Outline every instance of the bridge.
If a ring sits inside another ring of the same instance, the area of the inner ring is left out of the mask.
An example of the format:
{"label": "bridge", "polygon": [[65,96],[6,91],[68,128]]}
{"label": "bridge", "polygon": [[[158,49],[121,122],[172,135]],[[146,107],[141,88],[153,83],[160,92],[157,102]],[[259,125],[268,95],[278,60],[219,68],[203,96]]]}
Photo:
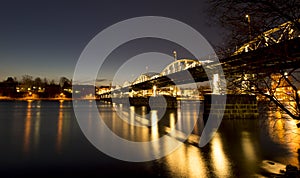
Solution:
{"label": "bridge", "polygon": [[[150,89],[155,90],[159,88],[182,84],[187,84],[197,82],[203,82],[218,76],[210,76],[212,71],[219,67],[223,68],[223,73],[226,79],[244,74],[256,74],[254,73],[266,74],[277,73],[283,70],[292,68],[296,66],[300,66],[300,31],[294,27],[291,22],[287,22],[276,27],[261,34],[242,46],[230,55],[222,58],[217,61],[217,56],[209,56],[205,59],[178,59],[167,66],[159,73],[145,73],[138,77],[134,82],[125,84],[123,87],[107,92],[100,94],[100,97],[110,97],[111,93],[117,93],[133,91],[146,90]],[[217,86],[212,86],[214,93],[220,93],[223,91],[216,90]],[[187,74],[193,77],[186,78]]]}

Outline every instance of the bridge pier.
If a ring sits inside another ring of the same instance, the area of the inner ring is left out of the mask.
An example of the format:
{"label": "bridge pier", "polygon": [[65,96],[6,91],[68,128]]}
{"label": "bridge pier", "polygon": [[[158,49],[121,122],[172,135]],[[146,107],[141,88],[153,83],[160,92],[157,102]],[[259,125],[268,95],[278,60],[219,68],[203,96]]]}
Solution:
{"label": "bridge pier", "polygon": [[[177,101],[176,97],[175,97],[164,95],[165,96],[142,97],[138,97],[120,98],[116,98],[112,99],[112,102],[116,102],[116,104],[130,104],[130,106],[138,106],[155,107],[159,107],[157,108],[163,107],[161,108],[165,107],[169,109],[177,108]],[[150,100],[152,100],[152,103],[150,103]]]}
{"label": "bridge pier", "polygon": [[[220,113],[224,113],[223,118],[224,119],[254,119],[258,117],[258,113],[256,96],[254,95],[245,95],[247,94],[237,95],[229,94],[227,95],[226,96],[226,105],[225,102],[225,95],[213,95],[216,99],[215,102],[211,100],[212,95],[205,95],[204,96],[204,113],[203,117],[205,122],[207,120],[210,113],[216,116],[220,115]],[[225,105],[225,110],[224,107],[224,103]]]}

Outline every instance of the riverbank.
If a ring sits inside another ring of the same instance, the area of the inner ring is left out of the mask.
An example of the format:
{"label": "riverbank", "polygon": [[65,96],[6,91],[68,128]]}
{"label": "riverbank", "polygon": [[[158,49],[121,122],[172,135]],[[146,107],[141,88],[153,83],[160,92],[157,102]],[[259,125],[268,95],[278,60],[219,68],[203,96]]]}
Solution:
{"label": "riverbank", "polygon": [[81,100],[97,100],[99,99],[91,98],[76,98],[78,99],[70,98],[36,98],[32,97],[18,98],[4,97],[0,97],[0,101],[24,101],[33,100],[40,101],[38,100],[43,101],[66,101]]}

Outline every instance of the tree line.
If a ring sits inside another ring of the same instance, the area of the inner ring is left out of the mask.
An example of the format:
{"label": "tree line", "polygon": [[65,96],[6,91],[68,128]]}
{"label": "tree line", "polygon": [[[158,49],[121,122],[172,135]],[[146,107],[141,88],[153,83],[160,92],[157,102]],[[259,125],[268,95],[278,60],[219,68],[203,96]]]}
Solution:
{"label": "tree line", "polygon": [[9,77],[5,80],[1,82],[0,83],[0,96],[4,96],[17,98],[29,96],[36,96],[42,98],[52,98],[56,97],[61,94],[63,94],[65,98],[66,97],[71,97],[71,93],[69,89],[73,88],[72,87],[72,80],[71,80],[66,77],[61,77],[59,81],[55,82],[54,80],[50,80],[46,78],[41,79],[43,78],[38,77],[34,78],[33,76],[27,75],[23,75],[19,81],[16,77]]}

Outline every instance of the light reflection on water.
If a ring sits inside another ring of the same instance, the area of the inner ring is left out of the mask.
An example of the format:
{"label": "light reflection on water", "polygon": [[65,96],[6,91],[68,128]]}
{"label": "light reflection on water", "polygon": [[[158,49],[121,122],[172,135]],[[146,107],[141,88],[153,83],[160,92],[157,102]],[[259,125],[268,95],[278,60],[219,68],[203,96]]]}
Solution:
{"label": "light reflection on water", "polygon": [[251,164],[252,165],[256,163],[257,161],[257,156],[256,158],[257,153],[255,152],[255,148],[253,144],[253,141],[251,140],[251,136],[249,132],[245,131],[243,131],[242,134],[242,141],[241,139],[242,145],[242,149],[244,153],[244,155],[247,155],[247,158],[245,158],[246,161],[247,162],[245,163],[249,165],[249,169]]}
{"label": "light reflection on water", "polygon": [[23,148],[24,153],[28,153],[29,152],[30,142],[31,126],[32,122],[31,121],[31,115],[32,101],[30,100],[28,100],[27,110],[25,122],[24,137],[24,150]]}
{"label": "light reflection on water", "polygon": [[300,129],[295,125],[299,122],[292,119],[290,119],[282,118],[281,116],[275,119],[274,118],[272,114],[271,113],[268,119],[267,129],[266,132],[273,142],[280,145],[285,145],[285,147],[289,153],[289,154],[284,157],[277,158],[279,159],[277,160],[285,164],[291,164],[295,165],[299,167],[300,165],[298,155],[298,149],[300,149]]}
{"label": "light reflection on water", "polygon": [[62,147],[62,143],[63,127],[63,102],[60,102],[59,113],[58,119],[57,130],[57,135],[56,146],[57,152],[61,153],[62,149],[61,151]]}
{"label": "light reflection on water", "polygon": [[211,156],[213,164],[213,167],[217,176],[220,177],[226,177],[230,176],[230,169],[228,160],[227,156],[224,151],[221,138],[220,137],[219,133],[217,133],[214,135],[214,139],[212,141],[212,149]]}
{"label": "light reflection on water", "polygon": [[[197,143],[204,125],[200,117],[196,126],[191,125],[198,114],[194,105],[182,105],[183,110],[167,110],[163,118],[159,118],[159,111],[153,110],[149,111],[147,107],[131,107],[121,106],[123,115],[128,117],[128,122],[121,119],[119,115],[110,104],[99,103],[98,107],[101,116],[110,129],[119,136],[129,140],[140,141],[146,141],[158,139],[166,134],[175,140],[180,141],[183,136],[181,131],[194,127],[193,133],[189,140],[171,154],[163,158],[149,162],[140,164],[145,169],[136,170],[143,174],[145,170],[156,175],[162,175],[168,177],[231,177],[252,176],[260,173],[260,163],[266,159],[288,164],[299,166],[299,161],[297,150],[300,146],[299,130],[295,125],[295,121],[279,120],[275,121],[270,119],[265,122],[260,122],[256,120],[224,120],[210,143],[202,148],[197,147]],[[82,160],[88,160],[92,165],[112,163],[116,170],[121,170],[123,162],[118,162],[105,156],[94,156],[100,153],[88,144],[78,126],[72,110],[72,105],[70,101],[58,102],[28,101],[22,102],[0,103],[0,122],[1,132],[7,135],[1,134],[1,140],[8,142],[2,149],[0,156],[7,159],[0,160],[1,164],[4,165],[5,160],[10,160],[11,164],[22,167],[26,164],[32,164],[40,161],[54,166],[62,161],[67,162],[69,166],[82,165]],[[159,151],[169,145],[160,145],[154,141],[151,150]],[[151,122],[153,127],[133,125],[137,122]],[[91,113],[86,119],[92,129]],[[108,170],[99,168],[94,171],[100,174]],[[23,156],[18,156],[20,152],[27,157],[27,162],[22,162]],[[131,175],[131,169],[126,173]],[[78,152],[73,151],[78,148]],[[126,163],[130,167],[131,163]]]}

